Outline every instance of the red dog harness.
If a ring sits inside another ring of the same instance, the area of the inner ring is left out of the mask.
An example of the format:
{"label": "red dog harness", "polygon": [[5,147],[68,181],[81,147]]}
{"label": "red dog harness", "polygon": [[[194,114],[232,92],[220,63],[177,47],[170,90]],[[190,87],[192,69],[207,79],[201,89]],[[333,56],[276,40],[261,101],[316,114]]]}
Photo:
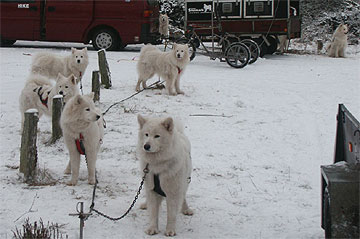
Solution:
{"label": "red dog harness", "polygon": [[183,70],[178,67],[177,68],[178,68],[178,73],[179,75],[182,71]]}
{"label": "red dog harness", "polygon": [[83,142],[84,138],[82,134],[80,133],[79,137],[80,138],[75,140],[76,147],[78,151],[81,155],[85,155],[85,148]]}
{"label": "red dog harness", "polygon": [[[48,97],[47,97],[44,99],[42,99],[42,97],[43,93],[40,93],[40,92],[42,88],[43,87],[39,87],[37,91],[37,93],[42,104],[43,105],[47,108],[48,108]],[[36,89],[34,89],[34,92],[36,92]]]}

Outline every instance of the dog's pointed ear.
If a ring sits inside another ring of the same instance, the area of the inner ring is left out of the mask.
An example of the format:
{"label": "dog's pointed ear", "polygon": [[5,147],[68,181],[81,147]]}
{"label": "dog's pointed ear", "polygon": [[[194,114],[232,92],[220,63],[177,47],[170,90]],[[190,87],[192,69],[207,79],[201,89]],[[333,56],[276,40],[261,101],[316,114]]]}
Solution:
{"label": "dog's pointed ear", "polygon": [[79,82],[77,78],[72,74],[71,74],[69,78],[69,80],[73,85],[77,85],[78,81]]}
{"label": "dog's pointed ear", "polygon": [[138,122],[140,127],[140,129],[142,129],[144,124],[146,123],[146,119],[141,115],[139,114],[137,117]]}
{"label": "dog's pointed ear", "polygon": [[64,76],[60,73],[58,73],[57,80],[62,79],[60,78],[64,78]]}
{"label": "dog's pointed ear", "polygon": [[74,101],[75,99],[75,105],[80,105],[83,101],[83,99],[81,95],[76,95]]}
{"label": "dog's pointed ear", "polygon": [[82,51],[86,53],[87,53],[87,47],[85,47],[85,49],[84,47]]}
{"label": "dog's pointed ear", "polygon": [[166,118],[162,123],[162,124],[165,128],[167,131],[172,132],[174,127],[174,123],[172,118],[170,117]]}
{"label": "dog's pointed ear", "polygon": [[72,54],[74,54],[76,50],[77,49],[72,47],[71,50]]}
{"label": "dog's pointed ear", "polygon": [[175,42],[173,45],[173,46],[174,51],[177,47],[177,44]]}

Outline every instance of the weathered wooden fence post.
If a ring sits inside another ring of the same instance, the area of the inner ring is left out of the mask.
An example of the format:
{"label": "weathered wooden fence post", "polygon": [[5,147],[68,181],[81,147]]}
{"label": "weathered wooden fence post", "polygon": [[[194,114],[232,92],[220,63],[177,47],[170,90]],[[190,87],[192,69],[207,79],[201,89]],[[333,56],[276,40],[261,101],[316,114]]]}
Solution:
{"label": "weathered wooden fence post", "polygon": [[93,71],[92,74],[92,92],[94,92],[94,100],[93,98],[94,102],[101,100],[100,99],[100,83],[99,81],[100,75],[99,71]]}
{"label": "weathered wooden fence post", "polygon": [[61,95],[57,95],[53,97],[52,112],[52,138],[50,142],[50,143],[54,143],[59,139],[62,137],[62,131],[60,125],[60,119],[63,107],[63,96]]}
{"label": "weathered wooden fence post", "polygon": [[318,39],[317,42],[317,54],[321,54],[321,52],[323,48],[323,41],[320,39]]}
{"label": "weathered wooden fence post", "polygon": [[38,117],[38,111],[35,109],[28,109],[24,114],[24,123],[21,141],[20,158],[20,172],[24,174],[26,183],[31,183],[35,181],[37,161],[37,147],[36,143],[37,139],[37,126],[39,118]]}
{"label": "weathered wooden fence post", "polygon": [[111,79],[111,75],[108,64],[107,59],[106,61],[105,50],[103,49],[99,51],[98,52],[98,56],[99,68],[101,76],[101,84],[103,84],[104,85],[106,89],[108,89],[112,86]]}

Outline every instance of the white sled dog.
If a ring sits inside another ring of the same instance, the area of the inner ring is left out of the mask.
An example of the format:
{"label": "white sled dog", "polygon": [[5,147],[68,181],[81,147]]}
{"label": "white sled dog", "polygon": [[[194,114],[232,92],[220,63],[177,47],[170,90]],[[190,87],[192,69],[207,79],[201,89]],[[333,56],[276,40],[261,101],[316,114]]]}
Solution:
{"label": "white sled dog", "polygon": [[87,48],[83,48],[82,50],[78,50],[72,47],[71,51],[71,55],[66,56],[62,56],[51,53],[40,53],[34,56],[32,60],[31,72],[34,73],[46,76],[54,80],[60,72],[63,76],[68,76],[72,74],[77,77],[78,80],[81,80],[82,76],[83,76],[88,65],[88,57]]}
{"label": "white sled dog", "polygon": [[186,200],[186,194],[191,178],[192,164],[191,160],[190,143],[188,139],[183,132],[183,128],[179,122],[174,122],[171,117],[165,118],[145,118],[138,114],[138,122],[140,127],[138,137],[137,151],[141,164],[142,170],[148,165],[149,172],[146,176],[145,182],[146,196],[146,204],[150,214],[150,226],[145,232],[150,235],[159,234],[158,223],[159,208],[163,198],[166,198],[167,212],[167,223],[165,236],[175,236],[176,217],[177,213],[181,210],[184,215],[193,215],[193,211],[188,206]]}
{"label": "white sled dog", "polygon": [[345,52],[347,45],[347,38],[348,28],[346,24],[340,24],[335,31],[332,37],[331,42],[327,49],[328,49],[328,53],[330,57],[345,57]]}
{"label": "white sled dog", "polygon": [[159,19],[159,33],[163,36],[167,37],[168,36],[169,20],[167,15],[165,14],[160,14]]}
{"label": "white sled dog", "polygon": [[136,87],[136,91],[140,91],[140,84],[142,83],[143,88],[146,88],[146,81],[152,77],[157,74],[165,80],[165,86],[169,95],[184,94],[184,92],[180,90],[180,78],[190,60],[189,55],[188,46],[180,44],[174,44],[172,50],[168,52],[163,52],[154,46],[150,45],[144,46],[141,50],[139,60],[137,64],[138,77],[138,81]]}
{"label": "white sled dog", "polygon": [[70,159],[65,171],[65,174],[71,174],[71,179],[67,184],[72,186],[77,184],[78,180],[80,164],[80,154],[86,155],[86,159],[88,171],[88,184],[95,184],[95,175],[97,155],[104,135],[104,128],[102,115],[99,109],[95,107],[93,100],[94,93],[92,93],[84,96],[78,95],[73,97],[65,106],[61,116],[60,122],[64,137],[64,140],[69,152]]}
{"label": "white sled dog", "polygon": [[22,117],[22,128],[24,121],[24,113],[29,109],[34,108],[38,110],[39,118],[44,114],[51,117],[52,111],[52,101],[55,95],[62,95],[65,104],[69,99],[75,95],[79,94],[76,77],[73,75],[66,77],[60,74],[58,75],[55,86],[51,82],[47,77],[31,74],[28,79],[21,93],[19,100],[20,110]]}

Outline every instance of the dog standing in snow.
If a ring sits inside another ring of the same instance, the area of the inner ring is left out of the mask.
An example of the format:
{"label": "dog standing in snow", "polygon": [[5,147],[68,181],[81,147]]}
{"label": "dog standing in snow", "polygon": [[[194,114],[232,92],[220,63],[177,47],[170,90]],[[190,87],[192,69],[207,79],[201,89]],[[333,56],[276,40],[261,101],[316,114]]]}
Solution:
{"label": "dog standing in snow", "polygon": [[152,45],[147,45],[142,48],[140,54],[139,60],[137,64],[138,80],[136,87],[136,91],[140,91],[140,84],[142,84],[143,88],[146,89],[146,81],[152,77],[156,74],[165,80],[165,86],[168,93],[170,95],[184,94],[184,92],[180,90],[180,77],[183,73],[187,65],[190,61],[189,54],[189,50],[187,45],[178,44],[174,44],[172,50],[167,52],[163,52],[159,50],[159,49]]}
{"label": "dog standing in snow", "polygon": [[61,116],[60,123],[63,133],[65,143],[69,151],[70,159],[64,174],[71,174],[71,179],[67,184],[73,186],[77,184],[78,180],[80,164],[80,158],[81,154],[85,155],[88,169],[88,184],[95,184],[96,179],[95,176],[97,155],[104,136],[104,129],[102,115],[99,109],[95,107],[93,100],[94,93],[83,96],[79,95],[72,97],[68,103],[65,106]]}
{"label": "dog standing in snow", "polygon": [[145,179],[146,201],[146,205],[150,215],[150,225],[146,232],[147,234],[152,235],[159,233],[158,223],[159,219],[159,208],[163,199],[166,199],[167,213],[167,222],[165,236],[175,236],[176,217],[180,210],[185,215],[193,215],[193,211],[188,206],[186,199],[186,194],[191,178],[192,167],[191,156],[191,146],[189,141],[180,122],[174,121],[171,117],[163,118],[148,118],[138,115],[139,131],[137,149],[137,154],[140,160],[142,170],[147,164],[149,171]]}
{"label": "dog standing in snow", "polygon": [[62,56],[51,53],[40,53],[34,56],[32,60],[31,72],[35,74],[39,74],[48,77],[55,80],[59,73],[67,77],[73,74],[79,81],[83,76],[88,65],[88,59],[87,48],[83,48],[82,50],[78,50],[72,47],[71,51],[71,55],[66,56]]}
{"label": "dog standing in snow", "polygon": [[335,31],[332,37],[330,45],[328,47],[328,53],[330,57],[345,57],[345,52],[347,45],[347,38],[348,28],[346,24],[340,24]]}
{"label": "dog standing in snow", "polygon": [[169,33],[168,35],[169,21],[168,16],[165,14],[160,14],[159,19],[159,34],[160,32],[161,36],[168,37]]}

